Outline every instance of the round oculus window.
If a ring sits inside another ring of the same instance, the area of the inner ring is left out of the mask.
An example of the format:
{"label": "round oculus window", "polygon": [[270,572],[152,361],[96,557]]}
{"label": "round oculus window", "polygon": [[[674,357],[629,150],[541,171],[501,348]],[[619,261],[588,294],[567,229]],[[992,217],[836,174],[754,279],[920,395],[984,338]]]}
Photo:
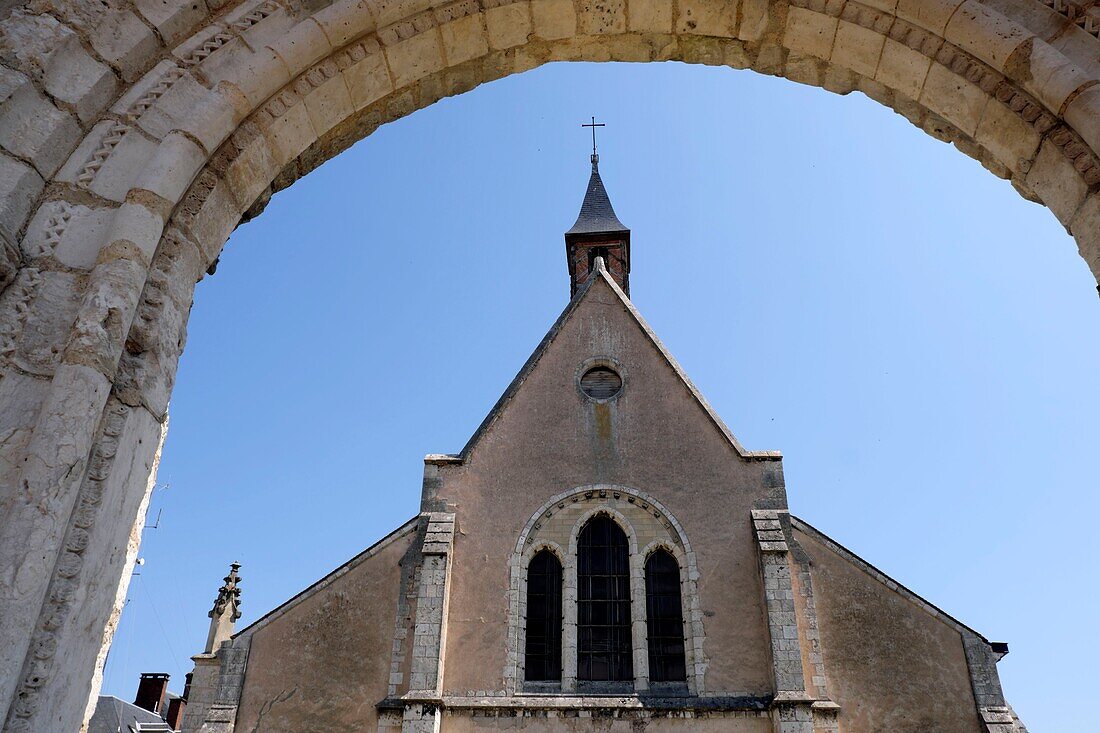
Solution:
{"label": "round oculus window", "polygon": [[580,388],[583,393],[594,400],[606,400],[618,394],[622,388],[622,378],[615,370],[607,366],[596,366],[587,370],[580,378]]}

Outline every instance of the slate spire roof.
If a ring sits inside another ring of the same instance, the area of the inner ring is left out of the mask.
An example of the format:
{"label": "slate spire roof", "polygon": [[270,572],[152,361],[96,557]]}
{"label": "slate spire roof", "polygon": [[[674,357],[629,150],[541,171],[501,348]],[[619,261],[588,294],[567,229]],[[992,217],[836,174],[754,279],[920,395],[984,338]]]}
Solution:
{"label": "slate spire roof", "polygon": [[599,156],[594,153],[591,157],[592,171],[588,185],[577,220],[571,229],[567,231],[565,235],[593,234],[602,233],[629,232],[628,228],[620,222],[615,213],[599,173],[598,166]]}

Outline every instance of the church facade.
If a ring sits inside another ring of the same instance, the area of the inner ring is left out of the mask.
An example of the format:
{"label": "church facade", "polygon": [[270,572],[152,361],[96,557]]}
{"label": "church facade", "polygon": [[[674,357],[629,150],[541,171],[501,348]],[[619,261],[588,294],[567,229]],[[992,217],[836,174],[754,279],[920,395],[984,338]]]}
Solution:
{"label": "church facade", "polygon": [[1025,730],[1002,695],[995,663],[1008,651],[927,602],[789,512],[780,454],[744,450],[629,301],[630,233],[613,212],[593,154],[591,178],[577,222],[565,235],[572,294],[570,303],[461,453],[425,457],[420,514],[309,588],[238,632],[239,581],[234,567],[214,606],[206,651],[197,656],[182,730],[221,733],[552,731],[795,733],[1012,733]]}

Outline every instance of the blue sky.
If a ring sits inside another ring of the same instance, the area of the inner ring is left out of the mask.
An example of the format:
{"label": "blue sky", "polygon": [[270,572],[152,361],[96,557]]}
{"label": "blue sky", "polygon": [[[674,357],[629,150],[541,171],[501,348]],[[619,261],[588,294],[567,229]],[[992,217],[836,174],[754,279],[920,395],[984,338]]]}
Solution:
{"label": "blue sky", "polygon": [[171,410],[171,423],[158,481],[138,570],[107,666],[104,692],[132,699],[139,671],[169,671],[176,692],[205,640],[209,609],[230,560],[243,562],[243,623],[251,622],[378,539],[417,512],[424,453],[458,451],[568,301],[562,233],[573,223],[587,180],[590,137],[579,125],[593,115],[607,123],[600,136],[601,172],[620,218],[632,229],[632,294],[635,303],[746,448],[782,450],[792,511],[991,639],[1009,641],[1012,653],[998,665],[1008,697],[1031,730],[1084,730],[1092,721],[1079,701],[1093,672],[1080,630],[1100,602],[1089,561],[1100,452],[1095,449],[1100,312],[1095,283],[1061,224],[972,161],[859,93],[843,97],[755,73],[671,64],[557,64],[495,82],[386,126],[274,198],[264,215],[232,235],[215,276],[199,284]]}

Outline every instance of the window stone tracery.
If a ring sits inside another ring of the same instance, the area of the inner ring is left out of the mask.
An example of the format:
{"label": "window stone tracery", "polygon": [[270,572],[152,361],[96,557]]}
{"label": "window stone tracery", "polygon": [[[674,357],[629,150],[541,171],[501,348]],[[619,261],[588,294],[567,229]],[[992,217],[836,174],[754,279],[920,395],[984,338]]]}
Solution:
{"label": "window stone tracery", "polygon": [[[680,524],[661,503],[639,490],[615,485],[598,485],[576,488],[553,497],[531,516],[520,534],[510,563],[509,630],[504,686],[512,693],[559,692],[563,694],[644,693],[656,689],[669,694],[703,695],[706,664],[703,649],[704,632],[696,585],[699,577],[694,553]],[[630,689],[600,689],[590,681],[578,680],[578,539],[587,522],[602,515],[614,522],[625,534],[629,570],[630,626],[633,684],[625,683]],[[561,681],[549,684],[526,677],[526,629],[528,621],[528,568],[538,553],[549,549],[562,563],[562,626]],[[645,568],[647,560],[656,551],[664,551],[673,560],[679,572],[683,649],[683,675],[679,681],[651,680]]]}

